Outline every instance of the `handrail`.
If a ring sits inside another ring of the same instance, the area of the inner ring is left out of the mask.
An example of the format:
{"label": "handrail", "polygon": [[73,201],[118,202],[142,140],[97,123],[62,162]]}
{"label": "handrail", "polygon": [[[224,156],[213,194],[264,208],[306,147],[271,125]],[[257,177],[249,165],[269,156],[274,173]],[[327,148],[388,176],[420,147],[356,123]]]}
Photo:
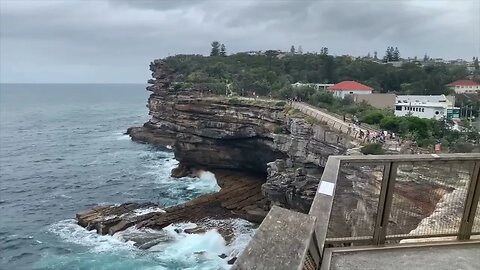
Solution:
{"label": "handrail", "polygon": [[[356,156],[330,156],[327,162],[311,207],[308,216],[314,218],[313,230],[304,233],[311,238],[310,242],[303,240],[308,255],[298,269],[315,269],[319,267],[323,258],[325,248],[327,244],[339,244],[346,245],[353,243],[361,243],[369,245],[382,245],[388,241],[399,239],[411,239],[448,236],[456,236],[458,240],[468,240],[472,234],[480,234],[480,231],[471,232],[474,221],[480,229],[480,222],[477,210],[480,198],[480,153],[466,153],[464,154],[444,154],[402,155]],[[473,169],[469,172],[470,177],[466,186],[461,222],[455,232],[432,231],[424,235],[412,235],[408,234],[394,235],[388,233],[390,214],[394,207],[393,198],[397,181],[397,167],[401,164],[416,164],[443,165],[444,163],[463,164],[473,164]],[[379,183],[381,184],[376,217],[372,234],[368,236],[346,236],[329,242],[328,233],[337,185],[343,168],[350,165],[383,165],[383,180]],[[249,246],[248,252],[243,252],[239,257],[239,261],[252,260],[251,256],[257,257],[268,252],[269,256],[285,256],[285,254],[272,254],[271,247],[260,245],[254,236],[253,240],[257,245]],[[271,265],[271,268],[246,268],[238,267],[233,269],[288,269],[278,265]],[[262,223],[262,231],[274,231],[274,227],[268,227]],[[286,242],[276,244],[288,247],[291,240],[287,236]],[[291,235],[302,239],[305,236]],[[267,219],[272,213],[272,209],[267,216]],[[314,268],[310,268],[313,263]]]}

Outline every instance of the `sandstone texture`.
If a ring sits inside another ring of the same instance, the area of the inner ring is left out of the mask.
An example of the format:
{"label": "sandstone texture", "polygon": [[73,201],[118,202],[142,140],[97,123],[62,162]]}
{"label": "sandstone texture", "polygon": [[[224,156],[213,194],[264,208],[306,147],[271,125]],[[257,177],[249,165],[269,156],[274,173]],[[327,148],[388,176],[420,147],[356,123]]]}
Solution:
{"label": "sandstone texture", "polygon": [[[249,190],[243,190],[244,195],[215,205],[215,209],[221,212],[243,201],[239,207],[245,207],[244,215],[249,215],[249,219],[260,222],[271,205],[276,205],[306,213],[310,207],[327,160],[330,155],[346,154],[349,149],[358,144],[349,136],[331,128],[326,124],[314,121],[289,107],[285,102],[252,98],[219,96],[200,86],[183,86],[183,75],[171,70],[164,60],[155,60],[150,66],[153,78],[146,90],[153,92],[147,101],[151,119],[141,127],[130,128],[127,132],[134,141],[172,147],[180,166],[172,171],[172,175],[179,177],[189,175],[198,168],[211,171],[228,170],[257,175],[262,179],[257,186],[259,193],[251,194]],[[342,166],[336,189],[336,195],[330,220],[329,237],[360,236],[372,236],[382,177],[382,166]],[[445,196],[462,187],[439,179],[444,176],[457,177],[454,172],[437,172],[432,176],[429,166],[419,166],[415,172],[407,167],[400,168],[395,189],[389,234],[407,234],[416,228],[423,219],[433,214],[437,205]],[[159,216],[141,224],[158,224],[164,217]],[[255,206],[249,209],[250,200],[262,202],[263,207]],[[225,185],[219,182],[224,189],[231,189],[231,183]]]}
{"label": "sandstone texture", "polygon": [[[273,203],[292,209],[307,212],[313,198],[324,166],[329,155],[344,154],[351,143],[349,137],[331,130],[325,125],[309,123],[297,112],[289,114],[288,105],[283,102],[237,97],[222,97],[212,94],[206,89],[193,87],[185,88],[178,83],[183,76],[170,69],[163,60],[156,60],[151,65],[153,79],[149,81],[152,85],[146,87],[151,93],[148,103],[151,119],[141,127],[130,128],[127,132],[133,140],[153,144],[173,147],[175,157],[180,163],[180,168],[173,171],[173,176],[185,176],[191,168],[200,168],[208,170],[227,169],[257,174],[265,178],[265,183],[262,187],[263,194]],[[277,160],[290,164],[288,170],[278,173],[267,167]],[[308,168],[313,168],[305,171],[305,175],[295,176],[295,168]]]}

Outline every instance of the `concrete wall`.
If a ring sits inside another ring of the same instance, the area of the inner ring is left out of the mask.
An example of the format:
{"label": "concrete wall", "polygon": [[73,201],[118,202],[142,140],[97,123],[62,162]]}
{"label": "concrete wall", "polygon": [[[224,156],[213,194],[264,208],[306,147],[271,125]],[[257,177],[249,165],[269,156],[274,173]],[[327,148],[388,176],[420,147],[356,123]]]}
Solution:
{"label": "concrete wall", "polygon": [[370,90],[367,91],[363,90],[357,90],[351,89],[353,90],[333,90],[333,95],[336,97],[342,98],[342,100],[345,96],[354,94],[355,95],[367,95],[372,94],[372,91]]}
{"label": "concrete wall", "polygon": [[396,95],[394,94],[371,94],[367,95],[355,94],[353,96],[355,102],[361,102],[363,101],[373,106],[374,107],[381,109],[394,109]]}

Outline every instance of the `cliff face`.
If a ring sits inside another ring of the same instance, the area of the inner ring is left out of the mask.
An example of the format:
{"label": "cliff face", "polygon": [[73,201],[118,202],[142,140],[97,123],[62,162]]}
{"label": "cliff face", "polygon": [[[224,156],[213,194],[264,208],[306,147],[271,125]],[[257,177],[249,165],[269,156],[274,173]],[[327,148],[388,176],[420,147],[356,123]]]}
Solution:
{"label": "cliff face", "polygon": [[[231,98],[212,95],[208,90],[197,87],[185,88],[175,82],[181,75],[170,69],[166,63],[157,59],[151,66],[153,79],[148,82],[153,84],[146,89],[152,92],[148,102],[151,119],[141,127],[130,128],[128,132],[133,140],[160,145],[169,145],[173,147],[176,159],[180,162],[179,168],[173,171],[174,175],[181,176],[196,168],[209,169],[229,169],[245,171],[266,176],[266,183],[262,188],[266,197],[283,206],[303,211],[308,211],[309,204],[313,198],[321,173],[321,169],[330,155],[344,153],[349,142],[344,135],[336,133],[323,126],[310,124],[300,117],[294,115],[283,102],[250,99],[241,97]],[[309,175],[309,185],[301,186],[268,173],[268,164],[276,160],[281,160],[293,167],[315,167],[315,169],[301,174]]]}
{"label": "cliff face", "polygon": [[[183,76],[170,69],[164,61],[157,60],[151,64],[153,78],[146,89],[152,92],[148,102],[151,119],[141,127],[130,128],[128,132],[133,140],[159,145],[172,146],[180,166],[172,171],[173,176],[184,176],[196,169],[204,169],[214,171],[218,169],[236,170],[260,175],[265,181],[261,186],[262,195],[266,197],[267,204],[273,204],[303,212],[308,212],[329,155],[344,154],[351,145],[348,137],[331,130],[327,126],[315,123],[283,102],[214,95],[207,89],[196,86],[186,88],[181,82]],[[372,231],[382,179],[382,172],[367,166],[343,167],[337,183],[336,194],[331,216],[330,237],[350,235],[362,236],[369,235]],[[408,172],[399,175],[394,202],[400,210],[392,215],[390,228],[396,234],[407,233],[416,228],[422,219],[431,215],[438,201],[446,194],[452,192],[451,188],[436,181],[418,181],[419,174]],[[428,198],[422,195],[430,192]]]}

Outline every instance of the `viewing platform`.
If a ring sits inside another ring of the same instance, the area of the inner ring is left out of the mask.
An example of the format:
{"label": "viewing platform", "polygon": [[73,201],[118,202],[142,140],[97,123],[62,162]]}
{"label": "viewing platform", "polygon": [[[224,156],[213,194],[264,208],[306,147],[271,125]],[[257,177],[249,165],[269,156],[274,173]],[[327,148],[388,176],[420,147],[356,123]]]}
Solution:
{"label": "viewing platform", "polygon": [[[270,211],[245,249],[239,256],[232,269],[411,269],[480,269],[480,212],[479,208],[480,186],[479,174],[480,166],[480,154],[469,154],[395,155],[361,156],[330,156],[328,160],[309,213],[301,213],[274,206]],[[364,196],[355,196],[348,190],[361,188]],[[354,176],[360,172],[370,176],[359,178]]]}

